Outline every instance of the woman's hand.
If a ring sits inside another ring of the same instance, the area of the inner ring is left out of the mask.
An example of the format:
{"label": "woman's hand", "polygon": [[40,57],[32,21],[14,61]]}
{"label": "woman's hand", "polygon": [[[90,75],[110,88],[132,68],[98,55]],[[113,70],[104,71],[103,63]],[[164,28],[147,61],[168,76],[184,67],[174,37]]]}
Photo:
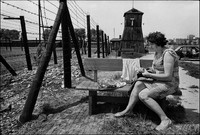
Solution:
{"label": "woman's hand", "polygon": [[145,69],[150,73],[156,73],[156,71],[152,68],[150,67]]}
{"label": "woman's hand", "polygon": [[144,77],[150,78],[151,77],[151,73],[149,73],[145,68],[144,71],[142,74]]}
{"label": "woman's hand", "polygon": [[139,68],[141,69],[138,69],[137,73],[143,73],[145,69],[143,68]]}

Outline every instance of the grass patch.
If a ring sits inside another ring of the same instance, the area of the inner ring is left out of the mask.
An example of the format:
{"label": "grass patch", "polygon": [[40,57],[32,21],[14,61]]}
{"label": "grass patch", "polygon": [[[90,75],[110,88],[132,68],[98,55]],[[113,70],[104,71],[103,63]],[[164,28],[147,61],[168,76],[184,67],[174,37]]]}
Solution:
{"label": "grass patch", "polygon": [[183,69],[188,71],[187,74],[198,79],[200,79],[200,72],[199,74],[200,69],[199,64],[195,64],[191,62],[190,63],[188,62],[181,62],[183,61],[179,62],[179,66],[183,68]]}
{"label": "grass patch", "polygon": [[[183,135],[192,134],[199,134],[199,124],[195,124],[192,122],[188,122],[185,115],[186,114],[185,109],[178,101],[176,102],[175,102],[171,100],[166,104],[168,104],[166,109],[165,111],[167,115],[173,122],[172,126],[170,126],[167,130],[160,132],[159,132],[155,130],[156,126],[160,123],[159,117],[152,111],[150,110],[142,104],[139,104],[135,106],[132,113],[131,114],[124,117],[118,118],[111,118],[105,119],[104,123],[101,129],[100,130],[100,134],[129,134],[139,135],[142,134],[158,135],[163,134],[163,135],[174,134],[179,134]],[[121,111],[125,108],[120,105],[115,106],[119,108],[114,108],[112,113],[117,113],[115,112]]]}
{"label": "grass patch", "polygon": [[101,129],[100,133],[115,134],[132,134],[137,135],[146,134],[153,135],[157,135],[164,134],[162,135],[175,134],[181,134],[185,135],[190,134],[195,134],[193,135],[199,134],[199,124],[182,124],[178,125],[172,124],[167,130],[163,131],[160,132],[155,130],[155,126],[156,127],[158,123],[155,124],[155,122],[151,120],[154,118],[147,118],[146,115],[143,115],[138,113],[133,116],[126,116],[122,118],[107,119]]}
{"label": "grass patch", "polygon": [[132,117],[127,116],[123,118],[118,118],[110,119],[106,120],[102,128],[102,132],[104,133],[113,134],[156,134],[157,131],[154,130],[154,126],[151,121],[147,120],[145,120],[145,116],[142,116],[141,114],[137,114]]}

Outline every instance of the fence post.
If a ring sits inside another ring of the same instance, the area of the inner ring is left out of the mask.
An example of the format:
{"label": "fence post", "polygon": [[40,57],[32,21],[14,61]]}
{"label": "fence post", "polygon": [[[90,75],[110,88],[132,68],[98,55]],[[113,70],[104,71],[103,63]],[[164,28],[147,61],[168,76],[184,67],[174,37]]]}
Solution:
{"label": "fence post", "polygon": [[12,40],[11,42],[9,38],[9,41],[10,51],[12,51]]}
{"label": "fence post", "polygon": [[39,44],[41,41],[41,5],[40,0],[38,0],[38,7],[39,5],[38,12],[38,16],[39,30]]}
{"label": "fence post", "polygon": [[99,38],[99,25],[97,25],[96,27],[97,31],[96,29],[97,33],[97,57],[100,58],[100,51]]}
{"label": "fence post", "polygon": [[86,42],[84,37],[83,42],[83,54],[87,55],[85,54],[87,54],[86,47]]}
{"label": "fence post", "polygon": [[27,36],[25,24],[24,16],[20,16],[20,20],[22,29],[22,34],[24,47],[25,53],[27,64],[28,70],[32,70],[31,59],[30,58],[29,49],[27,41]]}
{"label": "fence post", "polygon": [[66,9],[67,7],[66,2],[65,0],[61,0],[64,2],[63,15],[63,17],[61,22],[62,34],[62,38],[63,52],[63,56],[64,72],[64,87],[71,88],[71,41],[70,37],[69,28],[67,22],[67,18],[68,20],[67,15]]}
{"label": "fence post", "polygon": [[57,64],[57,60],[56,47],[56,43],[54,46],[53,52],[54,60],[54,64]]}
{"label": "fence post", "polygon": [[88,57],[91,57],[91,37],[90,24],[90,15],[87,15],[87,30],[88,44]]}
{"label": "fence post", "polygon": [[28,96],[23,109],[22,113],[19,118],[19,120],[22,124],[32,119],[32,114],[37,98],[40,88],[42,84],[43,78],[45,74],[47,67],[51,57],[52,52],[56,37],[58,31],[62,16],[63,8],[63,3],[65,2],[61,2],[59,7],[57,15],[55,20],[54,23],[52,30],[50,33],[48,40],[47,49],[45,54],[42,58],[40,65],[39,65],[35,76],[32,83]]}
{"label": "fence post", "polygon": [[8,40],[8,45],[9,43],[10,45],[10,40],[9,40],[7,39],[6,38],[6,42],[5,45],[7,51],[7,45],[8,47],[7,42],[7,40]]}
{"label": "fence post", "polygon": [[111,52],[111,48],[109,40],[109,36],[107,36],[108,40],[108,54],[112,53]]}
{"label": "fence post", "polygon": [[18,75],[16,73],[12,68],[6,61],[2,56],[1,54],[0,57],[0,61],[10,72],[10,73],[14,76]]}
{"label": "fence post", "polygon": [[81,54],[83,54],[83,39],[84,38],[80,37],[80,48],[79,49],[81,50]]}
{"label": "fence post", "polygon": [[20,39],[20,43],[21,51],[23,51],[23,41],[21,37]]}
{"label": "fence post", "polygon": [[74,46],[76,53],[77,57],[81,72],[82,76],[85,76],[85,73],[81,57],[80,53],[80,49],[79,48],[77,39],[74,31],[74,27],[73,27],[69,12],[67,5],[66,7],[66,13],[67,17],[66,15],[67,20],[67,24],[69,28],[70,32],[74,45]]}
{"label": "fence post", "polygon": [[107,49],[108,51],[107,46],[107,39],[106,34],[104,34],[105,36],[105,51],[106,57],[108,54],[108,52]]}
{"label": "fence post", "polygon": [[104,51],[104,32],[102,30],[102,57],[105,58]]}

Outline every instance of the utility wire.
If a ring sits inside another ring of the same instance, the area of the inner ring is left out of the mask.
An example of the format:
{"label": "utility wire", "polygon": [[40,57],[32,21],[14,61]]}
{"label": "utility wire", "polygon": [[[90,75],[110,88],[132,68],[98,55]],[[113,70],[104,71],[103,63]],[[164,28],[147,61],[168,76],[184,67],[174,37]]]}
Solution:
{"label": "utility wire", "polygon": [[75,0],[74,1],[75,5],[77,5],[78,9],[79,9],[83,12],[81,12],[85,17],[87,15],[85,11],[84,12],[82,8],[80,8],[80,7],[76,2]]}
{"label": "utility wire", "polygon": [[[77,11],[77,9],[76,9],[71,4],[69,4],[70,5],[69,10],[72,12],[73,15],[75,15],[78,18],[84,22],[85,21],[84,18],[82,16],[80,16],[80,14],[78,12],[76,13],[74,11]],[[72,10],[71,8],[73,8]],[[72,7],[70,8],[70,7]],[[77,15],[79,15],[77,16]],[[79,17],[78,17],[79,16]],[[77,19],[76,20],[77,20]]]}
{"label": "utility wire", "polygon": [[[26,10],[19,7],[18,6],[13,5],[3,1],[1,1],[2,3],[7,4],[8,6],[11,6],[18,9],[26,12],[38,16],[38,14],[30,11]],[[47,19],[51,21],[55,21],[49,18],[46,18]],[[44,18],[45,18],[45,17]]]}
{"label": "utility wire", "polygon": [[[79,12],[77,12],[79,17],[84,21],[86,20],[84,19],[85,17],[83,17],[79,14],[80,10],[76,7],[76,5],[74,4],[73,3],[71,4],[70,2],[68,2],[70,6],[74,9],[74,11],[77,11],[78,10]],[[85,16],[84,14],[83,16]],[[72,4],[73,4],[73,5]],[[74,6],[73,6],[74,5]]]}
{"label": "utility wire", "polygon": [[[67,1],[68,7],[71,14],[71,18],[74,26],[77,28],[82,28],[86,29],[86,15],[87,15],[85,11],[77,4],[75,0],[70,0],[72,1]],[[52,5],[58,9],[58,6],[57,6],[49,0],[43,0],[43,6],[40,7],[44,10],[43,11],[44,15],[40,18],[42,18],[46,20],[46,24],[48,27],[48,22],[47,20],[53,21],[54,22],[55,20],[48,18],[47,17],[47,12],[55,15],[58,15],[51,10],[49,10],[46,6],[46,2],[50,3]],[[40,33],[35,32],[33,31],[38,31],[35,28],[35,26],[39,27],[37,22],[32,20],[32,17],[28,18],[26,16],[25,20],[27,23],[28,34],[31,35],[29,34],[36,35]],[[38,16],[38,13],[35,13],[30,11],[26,9],[21,8],[17,6],[4,1],[1,1],[2,3],[7,5],[18,9],[33,15]],[[0,14],[3,16],[8,17],[14,16],[13,15],[19,17],[17,14],[2,10],[4,12]],[[91,27],[95,29],[97,24],[92,17],[90,17],[91,19]],[[33,4],[38,7],[38,4],[33,1],[35,0],[26,0]],[[60,28],[58,33],[62,33],[61,32]],[[16,25],[16,23],[14,24],[8,24],[11,25]],[[12,15],[8,15],[8,14],[12,14]]]}
{"label": "utility wire", "polygon": [[52,5],[58,9],[58,6],[57,6],[49,1],[49,0],[46,1],[48,2]]}
{"label": "utility wire", "polygon": [[[51,10],[45,8],[45,7],[42,6],[40,7],[51,13],[55,15],[56,15],[56,13],[51,11]],[[37,6],[40,6],[38,4],[30,0],[27,0]]]}
{"label": "utility wire", "polygon": [[[13,17],[16,16],[16,18],[20,16],[19,14],[12,13],[4,10],[2,9],[3,12],[1,13],[5,15],[6,14],[7,16],[11,16],[12,15],[7,15],[8,14],[12,14]],[[26,19],[25,21],[29,22],[34,24],[36,22],[34,21],[28,17],[26,16],[25,20]],[[4,13],[5,11],[6,13]]]}
{"label": "utility wire", "polygon": [[[26,22],[37,25],[39,24],[32,21],[30,21],[26,19],[25,18],[25,22]],[[16,17],[11,16],[3,14],[0,15],[10,18],[18,18],[18,16]]]}

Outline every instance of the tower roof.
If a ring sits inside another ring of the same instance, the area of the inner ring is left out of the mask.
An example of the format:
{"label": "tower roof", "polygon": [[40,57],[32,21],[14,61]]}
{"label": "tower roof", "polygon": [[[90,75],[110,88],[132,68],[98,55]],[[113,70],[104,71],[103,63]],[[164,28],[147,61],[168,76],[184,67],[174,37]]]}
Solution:
{"label": "tower roof", "polygon": [[126,14],[144,14],[144,13],[134,8],[132,8],[132,9],[124,13],[124,17]]}

